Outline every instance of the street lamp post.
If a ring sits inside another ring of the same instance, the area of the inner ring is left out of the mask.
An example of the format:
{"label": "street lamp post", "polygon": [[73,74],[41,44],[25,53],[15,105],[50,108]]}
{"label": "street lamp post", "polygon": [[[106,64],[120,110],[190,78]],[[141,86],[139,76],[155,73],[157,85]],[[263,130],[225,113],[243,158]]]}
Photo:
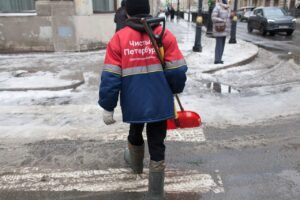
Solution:
{"label": "street lamp post", "polygon": [[237,43],[236,38],[236,34],[237,18],[236,14],[237,10],[237,6],[238,2],[237,0],[234,0],[234,14],[231,26],[231,30],[229,43],[232,44],[233,44]]}
{"label": "street lamp post", "polygon": [[193,51],[196,52],[202,52],[201,37],[202,25],[203,21],[202,14],[202,0],[198,0],[198,13],[196,21],[196,29],[195,42],[193,47]]}
{"label": "street lamp post", "polygon": [[191,1],[190,3],[191,0],[188,1],[189,5],[189,9],[188,18],[188,22],[190,22],[191,8]]}
{"label": "street lamp post", "polygon": [[177,2],[177,19],[179,17],[179,13],[180,11],[179,7],[180,3],[179,0]]}

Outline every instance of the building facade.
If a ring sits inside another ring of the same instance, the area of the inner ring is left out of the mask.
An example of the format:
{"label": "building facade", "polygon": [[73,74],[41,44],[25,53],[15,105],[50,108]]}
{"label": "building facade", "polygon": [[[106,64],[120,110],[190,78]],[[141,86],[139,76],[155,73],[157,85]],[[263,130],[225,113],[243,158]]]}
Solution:
{"label": "building facade", "polygon": [[239,3],[239,7],[249,6],[253,6],[257,7],[264,6],[269,7],[267,6],[284,7],[290,10],[294,9],[296,5],[297,1],[295,0],[240,0]]}
{"label": "building facade", "polygon": [[[83,51],[103,48],[115,32],[114,14],[117,9],[121,4],[121,0],[0,0],[0,52],[16,52],[39,51],[59,51]],[[151,11],[154,15],[158,12],[159,0],[151,0]]]}
{"label": "building facade", "polygon": [[[296,5],[300,4],[299,0],[238,0],[238,8],[248,6],[253,6],[257,7],[262,6],[267,6],[284,7],[290,10],[295,9]],[[198,6],[198,0],[179,0],[179,5],[180,11],[189,12],[190,9],[191,11],[192,12],[197,12]],[[208,9],[208,0],[202,0],[202,7],[203,11],[207,11]],[[178,0],[166,0],[167,3],[170,3],[177,9]],[[231,5],[233,6],[234,0],[229,0]]]}
{"label": "building facade", "polygon": [[[198,0],[180,0],[179,3],[179,5],[180,11],[189,12],[189,10],[192,12],[197,12],[198,10]],[[208,0],[202,0],[202,10],[204,11],[208,11],[209,8],[208,4]]]}

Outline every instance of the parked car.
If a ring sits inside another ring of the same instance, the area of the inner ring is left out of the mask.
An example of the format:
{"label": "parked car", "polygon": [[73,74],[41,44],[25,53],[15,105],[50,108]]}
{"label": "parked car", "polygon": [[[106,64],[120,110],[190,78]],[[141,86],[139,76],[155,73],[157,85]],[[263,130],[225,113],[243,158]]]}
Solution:
{"label": "parked car", "polygon": [[241,15],[240,21],[243,22],[241,21],[246,21],[247,22],[249,18],[253,13],[253,11],[249,11],[245,12],[245,13],[242,17]]}
{"label": "parked car", "polygon": [[240,21],[243,21],[248,19],[248,17],[244,15],[247,13],[249,13],[249,11],[252,11],[256,8],[253,6],[248,6],[246,7],[242,7],[237,10],[237,16]]}
{"label": "parked car", "polygon": [[275,33],[281,32],[285,32],[289,37],[294,32],[296,25],[296,19],[293,17],[288,15],[286,11],[284,9],[276,7],[258,7],[260,8],[256,8],[253,12],[253,15],[250,16],[248,20],[248,32],[250,33],[255,29],[259,30],[264,37],[268,31],[271,35],[275,35]]}

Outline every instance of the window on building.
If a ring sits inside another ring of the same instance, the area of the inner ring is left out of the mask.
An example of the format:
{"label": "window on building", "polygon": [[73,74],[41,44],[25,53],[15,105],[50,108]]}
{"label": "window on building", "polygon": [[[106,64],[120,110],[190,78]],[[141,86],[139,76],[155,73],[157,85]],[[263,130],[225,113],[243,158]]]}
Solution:
{"label": "window on building", "polygon": [[252,6],[256,6],[255,7],[258,5],[257,0],[253,0],[252,2]]}
{"label": "window on building", "polygon": [[35,0],[0,0],[0,13],[16,13],[31,12],[35,12]]}
{"label": "window on building", "polygon": [[117,0],[93,0],[93,9],[94,13],[113,12],[115,12],[117,3]]}

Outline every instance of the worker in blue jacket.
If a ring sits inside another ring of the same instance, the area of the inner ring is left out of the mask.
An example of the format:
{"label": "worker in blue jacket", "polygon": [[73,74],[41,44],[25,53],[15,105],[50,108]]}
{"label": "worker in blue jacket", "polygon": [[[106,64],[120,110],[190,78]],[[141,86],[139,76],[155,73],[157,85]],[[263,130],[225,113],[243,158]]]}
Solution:
{"label": "worker in blue jacket", "polygon": [[[166,66],[163,68],[150,41],[150,39],[140,21],[142,17],[150,18],[149,12],[150,8],[148,0],[127,0],[126,4],[126,8],[129,18],[127,21],[127,26],[115,33],[107,46],[103,72],[102,71],[98,103],[104,109],[103,118],[105,124],[113,124],[115,121],[113,117],[114,110],[117,105],[119,95],[123,117],[123,121],[130,124],[128,140],[128,147],[125,153],[125,159],[132,169],[134,173],[139,174],[143,173],[144,143],[142,133],[146,123],[146,128],[149,151],[150,155],[148,200],[164,199],[165,146],[164,142],[167,130],[167,119],[174,118],[174,109],[173,94],[182,92],[185,87],[187,66],[183,56],[179,49],[175,36],[170,31],[166,30],[163,37],[163,44],[165,51],[165,57]],[[162,30],[162,26],[156,24],[152,26],[153,31],[157,34]]]}

